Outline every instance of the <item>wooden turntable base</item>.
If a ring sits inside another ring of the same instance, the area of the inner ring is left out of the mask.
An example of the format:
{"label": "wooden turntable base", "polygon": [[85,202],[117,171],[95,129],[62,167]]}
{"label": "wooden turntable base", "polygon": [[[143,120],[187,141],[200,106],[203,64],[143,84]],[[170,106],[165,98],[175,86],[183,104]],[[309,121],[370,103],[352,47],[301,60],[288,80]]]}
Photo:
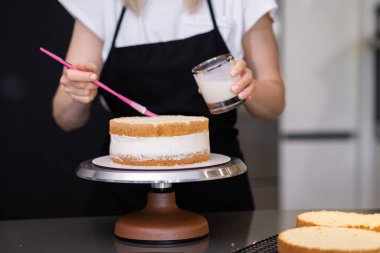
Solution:
{"label": "wooden turntable base", "polygon": [[151,191],[148,195],[147,203],[144,209],[130,213],[118,219],[115,226],[115,236],[122,239],[132,241],[137,241],[147,243],[167,243],[191,241],[201,239],[207,237],[209,230],[207,220],[199,214],[184,210],[179,208],[176,203],[174,191],[167,192]]}

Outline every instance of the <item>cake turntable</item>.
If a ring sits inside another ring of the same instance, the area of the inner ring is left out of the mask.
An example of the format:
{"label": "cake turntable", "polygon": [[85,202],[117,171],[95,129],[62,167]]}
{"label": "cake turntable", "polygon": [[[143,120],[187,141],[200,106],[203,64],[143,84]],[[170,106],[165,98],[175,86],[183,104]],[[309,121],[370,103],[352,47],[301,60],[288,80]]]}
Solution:
{"label": "cake turntable", "polygon": [[236,176],[246,172],[247,169],[244,163],[239,159],[218,154],[211,154],[209,161],[196,164],[181,166],[126,166],[114,163],[110,160],[109,156],[100,157],[92,160],[88,160],[81,163],[77,171],[77,176],[83,179],[113,183],[139,183],[151,185],[151,190],[148,194],[146,206],[141,210],[129,213],[118,219],[115,225],[114,235],[118,238],[133,242],[165,244],[176,243],[180,243],[198,240],[206,238],[209,233],[208,221],[200,214],[181,209],[176,205],[175,193],[172,187],[172,183],[178,183],[202,181],[215,180]]}

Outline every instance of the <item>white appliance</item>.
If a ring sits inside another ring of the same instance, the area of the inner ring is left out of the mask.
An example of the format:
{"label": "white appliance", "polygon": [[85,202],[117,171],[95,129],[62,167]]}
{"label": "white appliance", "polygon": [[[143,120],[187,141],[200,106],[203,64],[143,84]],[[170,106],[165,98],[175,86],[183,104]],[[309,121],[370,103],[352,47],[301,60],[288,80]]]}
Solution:
{"label": "white appliance", "polygon": [[372,43],[376,33],[376,15],[380,0],[280,0],[282,15],[282,28],[280,45],[283,71],[287,92],[287,106],[280,121],[279,162],[279,207],[283,209],[347,209],[380,208],[380,134],[376,136],[376,126],[379,122],[380,118],[375,116],[380,98],[375,99],[376,83],[380,84],[380,79],[375,77],[375,73],[380,72],[380,65],[376,67],[375,50]]}

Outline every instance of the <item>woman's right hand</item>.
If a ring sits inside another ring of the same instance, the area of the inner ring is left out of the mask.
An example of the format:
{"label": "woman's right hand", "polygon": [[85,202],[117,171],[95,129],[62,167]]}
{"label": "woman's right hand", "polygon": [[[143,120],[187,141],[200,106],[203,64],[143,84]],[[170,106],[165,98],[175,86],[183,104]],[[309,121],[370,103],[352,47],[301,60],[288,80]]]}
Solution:
{"label": "woman's right hand", "polygon": [[92,83],[92,81],[97,79],[98,73],[98,67],[94,64],[90,63],[88,64],[80,64],[76,65],[77,70],[65,68],[62,75],[60,79],[60,85],[62,85],[65,91],[73,101],[80,103],[85,104],[91,103],[97,95],[98,88],[99,87]]}

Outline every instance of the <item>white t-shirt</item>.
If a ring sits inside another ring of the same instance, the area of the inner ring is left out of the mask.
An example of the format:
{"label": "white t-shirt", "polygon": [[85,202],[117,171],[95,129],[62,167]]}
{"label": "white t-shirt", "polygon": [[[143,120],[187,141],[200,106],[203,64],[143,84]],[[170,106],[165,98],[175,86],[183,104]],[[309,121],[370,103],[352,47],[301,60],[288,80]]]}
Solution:
{"label": "white t-shirt", "polygon": [[[116,47],[122,47],[136,45],[170,41],[180,39],[184,39],[198,34],[205,33],[213,29],[213,25],[208,6],[206,0],[202,1],[196,12],[191,14],[186,11],[183,0],[146,0],[144,7],[141,13],[138,15],[127,9],[123,19],[119,33],[116,42]],[[231,53],[235,58],[240,59],[244,56],[242,45],[242,36],[247,31],[264,15],[269,12],[272,13],[278,8],[275,0],[212,0],[212,4],[218,27],[227,46]],[[107,58],[112,42],[113,37],[119,16],[120,16],[123,4],[122,0],[58,0],[68,11],[75,18],[79,20],[104,42],[104,47],[102,53],[103,61]]]}

